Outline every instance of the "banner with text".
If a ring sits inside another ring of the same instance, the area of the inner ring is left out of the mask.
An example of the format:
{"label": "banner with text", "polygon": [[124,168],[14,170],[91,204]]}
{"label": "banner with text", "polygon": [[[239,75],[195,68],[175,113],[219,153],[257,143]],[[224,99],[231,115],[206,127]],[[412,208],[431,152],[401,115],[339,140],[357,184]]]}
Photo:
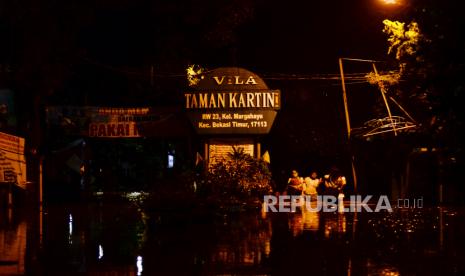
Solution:
{"label": "banner with text", "polygon": [[81,135],[92,137],[113,138],[125,138],[144,137],[147,135],[147,131],[155,129],[157,124],[165,121],[169,119],[173,116],[173,112],[168,112],[154,111],[154,109],[149,107],[125,108],[105,107],[84,107],[62,106],[51,106],[46,109],[48,124],[52,126],[58,126],[68,134]]}
{"label": "banner with text", "polygon": [[0,182],[16,183],[19,187],[25,188],[26,184],[26,161],[24,153],[25,143],[25,139],[23,138],[1,132],[0,133]]}

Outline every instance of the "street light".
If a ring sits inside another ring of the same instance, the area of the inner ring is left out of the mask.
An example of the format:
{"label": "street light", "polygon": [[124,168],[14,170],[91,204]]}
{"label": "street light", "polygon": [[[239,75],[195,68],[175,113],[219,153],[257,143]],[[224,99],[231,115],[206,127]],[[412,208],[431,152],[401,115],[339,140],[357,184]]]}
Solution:
{"label": "street light", "polygon": [[408,4],[408,1],[404,0],[377,0],[372,2],[377,4],[376,5],[380,8],[389,9],[396,9],[400,7],[404,6]]}
{"label": "street light", "polygon": [[410,7],[411,1],[405,0],[375,0],[370,3],[372,3],[372,7],[384,17],[387,18],[395,18],[404,13],[404,11]]}
{"label": "street light", "polygon": [[403,0],[377,0],[378,4],[384,6],[386,8],[397,8],[401,6],[405,6],[407,3],[408,5],[407,1]]}
{"label": "street light", "polygon": [[378,0],[383,4],[389,6],[400,5],[404,4],[404,0]]}

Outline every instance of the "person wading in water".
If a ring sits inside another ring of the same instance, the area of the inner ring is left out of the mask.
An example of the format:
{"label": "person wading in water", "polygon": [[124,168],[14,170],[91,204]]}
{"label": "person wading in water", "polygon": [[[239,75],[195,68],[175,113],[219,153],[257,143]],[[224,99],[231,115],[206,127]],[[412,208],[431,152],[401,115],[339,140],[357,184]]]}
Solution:
{"label": "person wading in water", "polygon": [[303,178],[298,176],[300,175],[298,173],[296,170],[292,170],[291,176],[288,181],[287,190],[288,195],[300,195],[302,194],[303,184]]}

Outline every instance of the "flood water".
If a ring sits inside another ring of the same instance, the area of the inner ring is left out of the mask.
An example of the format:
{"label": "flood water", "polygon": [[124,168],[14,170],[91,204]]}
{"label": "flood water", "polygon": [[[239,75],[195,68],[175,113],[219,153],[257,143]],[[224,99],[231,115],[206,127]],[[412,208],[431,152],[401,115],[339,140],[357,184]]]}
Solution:
{"label": "flood water", "polygon": [[465,275],[465,212],[461,209],[445,208],[397,209],[392,213],[324,213],[300,211],[293,213],[265,213],[261,210],[241,212],[216,212],[206,213],[174,208],[147,208],[135,202],[104,202],[95,201],[78,204],[56,204],[47,206],[42,214],[24,210],[2,211],[0,233],[0,274],[12,275],[25,273],[32,275],[298,275]]}

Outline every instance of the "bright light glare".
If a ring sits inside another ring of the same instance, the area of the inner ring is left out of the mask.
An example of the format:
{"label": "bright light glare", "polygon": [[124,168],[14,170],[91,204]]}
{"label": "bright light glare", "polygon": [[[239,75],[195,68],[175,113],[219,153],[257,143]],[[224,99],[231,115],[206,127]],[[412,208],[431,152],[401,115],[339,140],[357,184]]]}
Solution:
{"label": "bright light glare", "polygon": [[168,156],[168,168],[173,168],[174,166],[174,156],[170,154]]}
{"label": "bright light glare", "polygon": [[99,260],[103,258],[103,248],[100,244],[99,247],[99,254],[98,258]]}
{"label": "bright light glare", "polygon": [[72,244],[73,227],[73,218],[71,214],[69,214],[69,220],[68,224],[69,230],[69,244]]}
{"label": "bright light glare", "polygon": [[142,275],[143,269],[142,261],[143,261],[142,257],[140,255],[139,257],[138,255],[136,264],[137,268],[137,274],[138,276]]}
{"label": "bright light glare", "polygon": [[399,2],[399,0],[381,0],[386,4],[391,5],[398,4]]}

